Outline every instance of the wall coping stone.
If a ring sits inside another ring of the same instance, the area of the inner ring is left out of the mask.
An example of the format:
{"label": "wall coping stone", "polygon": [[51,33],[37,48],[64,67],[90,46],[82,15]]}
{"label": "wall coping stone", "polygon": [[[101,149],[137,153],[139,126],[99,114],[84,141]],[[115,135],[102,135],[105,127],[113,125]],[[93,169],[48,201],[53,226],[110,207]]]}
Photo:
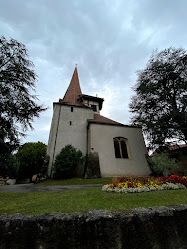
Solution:
{"label": "wall coping stone", "polygon": [[90,210],[84,213],[80,212],[70,214],[66,213],[51,213],[39,215],[24,215],[19,213],[15,214],[0,214],[0,249],[12,249],[16,248],[23,249],[50,249],[65,248],[96,249],[121,249],[125,248],[138,249],[163,249],[167,248],[174,249],[178,248],[183,249],[187,249],[187,231],[186,227],[187,221],[187,204],[181,205],[165,206],[144,208],[136,208],[129,210],[118,211],[98,210]]}

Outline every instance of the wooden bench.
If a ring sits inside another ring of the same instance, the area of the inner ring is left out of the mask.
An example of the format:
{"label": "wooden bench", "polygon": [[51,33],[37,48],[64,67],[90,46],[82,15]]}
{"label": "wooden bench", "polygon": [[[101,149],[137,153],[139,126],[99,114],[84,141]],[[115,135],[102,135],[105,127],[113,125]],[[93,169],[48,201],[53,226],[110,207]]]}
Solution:
{"label": "wooden bench", "polygon": [[9,178],[7,178],[5,179],[0,177],[0,185],[5,185],[6,183]]}

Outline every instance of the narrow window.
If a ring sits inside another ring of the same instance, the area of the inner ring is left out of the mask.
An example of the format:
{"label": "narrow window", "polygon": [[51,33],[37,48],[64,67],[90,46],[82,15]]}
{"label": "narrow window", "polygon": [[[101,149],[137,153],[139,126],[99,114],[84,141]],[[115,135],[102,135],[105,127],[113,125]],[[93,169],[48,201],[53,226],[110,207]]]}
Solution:
{"label": "narrow window", "polygon": [[118,158],[129,158],[129,154],[127,144],[127,139],[126,139],[122,137],[117,137],[113,139],[114,141],[115,157]]}
{"label": "narrow window", "polygon": [[97,105],[91,105],[91,107],[95,113],[97,111],[96,106]]}
{"label": "narrow window", "polygon": [[118,140],[114,140],[115,156],[117,158],[121,158],[120,150],[119,141]]}
{"label": "narrow window", "polygon": [[73,112],[73,107],[71,107],[71,112]]}
{"label": "narrow window", "polygon": [[72,121],[70,121],[70,127],[72,125]]}
{"label": "narrow window", "polygon": [[122,157],[124,158],[128,158],[127,146],[125,141],[123,140],[120,141],[121,147]]}

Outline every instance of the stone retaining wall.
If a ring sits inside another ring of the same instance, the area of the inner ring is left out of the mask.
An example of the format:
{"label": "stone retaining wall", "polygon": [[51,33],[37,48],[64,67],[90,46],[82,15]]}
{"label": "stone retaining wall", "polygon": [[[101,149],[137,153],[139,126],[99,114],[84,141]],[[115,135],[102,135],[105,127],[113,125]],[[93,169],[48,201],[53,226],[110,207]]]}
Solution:
{"label": "stone retaining wall", "polygon": [[38,216],[29,216],[18,214],[9,215],[5,214],[0,214],[0,249],[58,249],[56,248],[69,249],[129,249],[187,249],[187,205],[180,205],[178,206],[143,208],[138,208],[127,211],[115,211],[93,210],[86,213],[78,213],[68,214],[58,213],[46,214]]}

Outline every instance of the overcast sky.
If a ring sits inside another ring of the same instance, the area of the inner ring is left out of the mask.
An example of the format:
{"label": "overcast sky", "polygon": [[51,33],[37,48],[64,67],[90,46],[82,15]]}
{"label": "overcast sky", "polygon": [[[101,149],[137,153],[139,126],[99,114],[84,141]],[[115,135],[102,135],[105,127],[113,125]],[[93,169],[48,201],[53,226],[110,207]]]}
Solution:
{"label": "overcast sky", "polygon": [[22,142],[34,142],[41,141],[47,144],[53,111],[53,103],[63,97],[71,79],[76,63],[78,64],[78,72],[82,93],[90,95],[97,95],[105,99],[101,115],[125,124],[129,124],[130,116],[128,105],[133,92],[131,88],[136,82],[136,70],[144,68],[154,49],[162,50],[171,46],[187,48],[187,0],[66,0],[1,0],[0,9],[0,36],[4,35],[8,39],[11,37],[26,45],[29,52],[29,58],[35,65],[35,71],[39,77],[36,83],[36,93],[39,95],[40,103],[50,108],[45,113],[41,114],[40,118],[33,123],[34,131],[27,131],[27,138],[22,140]]}

